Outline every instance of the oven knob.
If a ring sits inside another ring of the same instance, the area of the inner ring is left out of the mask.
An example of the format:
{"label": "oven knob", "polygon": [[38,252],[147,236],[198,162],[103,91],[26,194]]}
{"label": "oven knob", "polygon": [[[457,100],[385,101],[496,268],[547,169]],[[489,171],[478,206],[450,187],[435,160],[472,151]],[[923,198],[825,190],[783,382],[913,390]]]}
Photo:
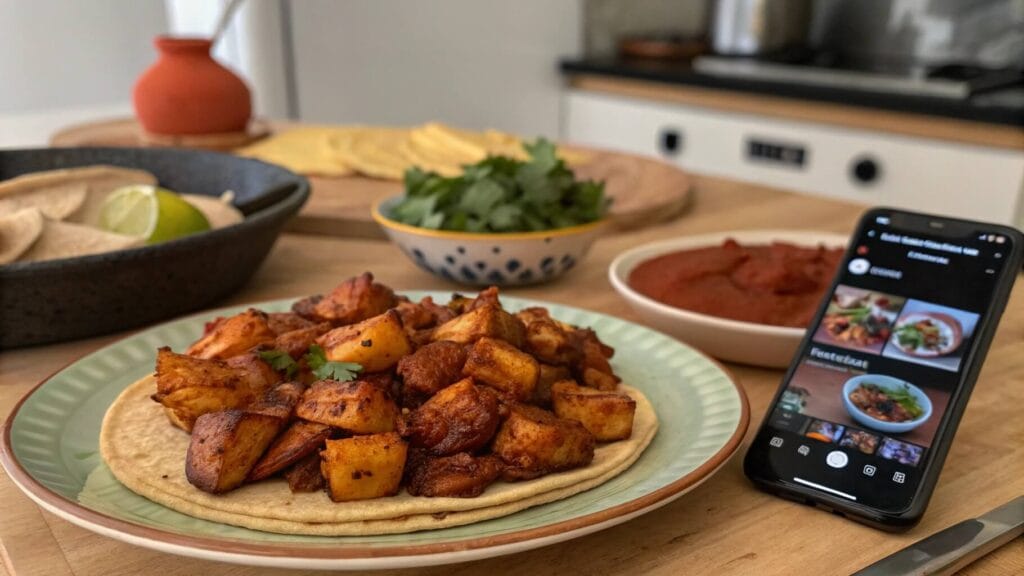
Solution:
{"label": "oven knob", "polygon": [[854,160],[851,167],[851,175],[854,181],[859,184],[864,185],[870,184],[878,180],[881,174],[881,168],[877,161],[869,157],[862,157]]}
{"label": "oven knob", "polygon": [[670,128],[666,128],[661,131],[659,135],[659,146],[663,155],[668,156],[673,156],[678,154],[682,148],[682,137],[678,130]]}

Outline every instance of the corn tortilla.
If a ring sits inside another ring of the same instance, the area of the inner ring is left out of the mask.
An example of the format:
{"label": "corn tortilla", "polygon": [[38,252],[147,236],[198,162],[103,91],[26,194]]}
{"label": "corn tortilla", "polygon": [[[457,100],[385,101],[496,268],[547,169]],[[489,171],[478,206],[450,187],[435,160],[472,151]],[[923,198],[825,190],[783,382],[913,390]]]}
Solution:
{"label": "corn tortilla", "polygon": [[395,497],[340,503],[333,503],[324,492],[292,494],[284,480],[273,479],[249,485],[223,495],[210,495],[195,488],[185,479],[184,464],[190,436],[168,424],[161,406],[148,398],[156,386],[153,377],[149,376],[128,387],[108,409],[101,431],[100,446],[104,461],[118,480],[132,491],[172,509],[198,518],[270,532],[312,535],[379,535],[451,527],[503,516],[537,505],[562,499],[597,486],[627,469],[651,442],[658,428],[657,418],[651,404],[638,390],[623,385],[622,390],[635,399],[637,406],[632,437],[626,440],[597,446],[594,460],[588,467],[545,476],[528,482],[492,484],[481,496],[474,498],[437,498],[413,497],[404,492]]}
{"label": "corn tortilla", "polygon": [[181,197],[203,213],[210,225],[211,229],[217,229],[239,223],[244,219],[244,215],[236,208],[229,203],[219,198],[210,196],[187,194],[181,194]]}
{"label": "corn tortilla", "polygon": [[[139,184],[156,186],[157,180],[154,175],[146,171],[105,165],[93,165],[82,167],[51,170],[26,174],[0,182],[0,202],[20,203],[39,195],[38,201],[52,206],[42,211],[48,218],[66,220],[79,223],[93,224],[97,221],[100,208],[107,195],[114,190],[123,186]],[[66,197],[55,205],[52,201],[54,194]]]}
{"label": "corn tortilla", "polygon": [[30,207],[8,214],[0,214],[0,265],[15,261],[35,243],[43,231],[44,223],[44,216],[38,208]]}
{"label": "corn tortilla", "polygon": [[89,189],[89,184],[81,182],[67,181],[49,187],[34,189],[19,193],[13,193],[0,197],[0,215],[9,215],[28,208],[37,208],[47,219],[58,220],[63,220],[80,210],[84,203]]}
{"label": "corn tortilla", "polygon": [[333,152],[329,141],[332,135],[346,130],[339,127],[309,127],[289,130],[276,134],[244,148],[234,151],[239,155],[258,159],[281,166],[293,171],[303,174],[331,177],[347,176],[353,173],[354,169]]}
{"label": "corn tortilla", "polygon": [[365,175],[373,177],[396,180],[400,180],[410,163],[400,150],[401,145],[408,137],[409,129],[380,127],[378,128],[357,128],[332,134],[330,141],[333,153],[343,161]]}
{"label": "corn tortilla", "polygon": [[143,240],[139,238],[108,232],[87,225],[44,219],[42,232],[30,248],[21,255],[18,261],[39,261],[74,257],[126,249],[143,245]]}

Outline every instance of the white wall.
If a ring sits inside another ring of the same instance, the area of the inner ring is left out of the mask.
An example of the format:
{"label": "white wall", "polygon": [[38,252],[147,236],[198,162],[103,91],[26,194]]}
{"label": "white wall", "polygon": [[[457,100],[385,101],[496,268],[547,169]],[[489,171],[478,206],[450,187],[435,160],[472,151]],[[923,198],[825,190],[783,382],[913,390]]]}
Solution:
{"label": "white wall", "polygon": [[531,136],[541,134],[557,137],[562,80],[557,69],[558,58],[580,54],[582,41],[582,0],[519,0],[515,1],[435,0],[424,2],[409,0],[294,0],[289,3],[294,41],[299,115],[305,121],[409,125],[434,119],[473,129],[493,127]]}
{"label": "white wall", "polygon": [[[582,0],[520,0],[515,2],[467,0],[249,0],[242,5],[216,54],[243,75],[253,88],[255,111],[262,116],[285,117],[288,111],[284,36],[281,32],[282,2],[291,10],[300,119],[309,121],[414,124],[434,119],[476,129],[494,127],[526,135],[557,136],[562,80],[557,70],[558,59],[582,52]],[[207,34],[223,0],[0,0],[0,131],[0,147],[45,145],[52,132],[69,124],[131,114],[131,88],[137,76],[157,58],[151,39],[161,33]]]}
{"label": "white wall", "polygon": [[56,0],[3,0],[0,10],[0,73],[4,86],[0,93],[0,113],[7,113],[78,106],[99,105],[130,100],[130,90],[137,75],[154,60],[156,54],[151,43],[153,36],[164,31],[166,26],[163,3],[158,0],[100,0],[78,1]]}
{"label": "white wall", "polygon": [[[0,90],[0,147],[43,146],[53,132],[72,124],[132,115],[131,90],[138,75],[155,61],[158,55],[151,41],[158,34],[209,36],[224,0],[0,0],[0,77],[4,81]],[[283,40],[281,34],[281,0],[249,0],[242,4],[214,53],[217,58],[243,76],[253,90],[255,112],[264,117],[286,117],[287,111]]]}
{"label": "white wall", "polygon": [[63,125],[96,117],[130,113],[130,92],[136,76],[156,58],[151,37],[166,30],[165,6],[161,0],[0,0],[0,78],[4,79],[0,93],[0,146],[44,145],[51,131]]}

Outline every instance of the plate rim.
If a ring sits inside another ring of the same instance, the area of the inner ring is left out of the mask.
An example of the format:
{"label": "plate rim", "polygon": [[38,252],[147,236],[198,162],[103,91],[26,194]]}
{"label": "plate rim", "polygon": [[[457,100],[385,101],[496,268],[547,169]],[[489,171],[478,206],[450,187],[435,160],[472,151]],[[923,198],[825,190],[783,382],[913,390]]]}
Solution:
{"label": "plate rim", "polygon": [[[213,560],[276,566],[311,567],[318,562],[364,561],[351,569],[402,566],[393,562],[415,558],[422,566],[425,559],[435,559],[434,564],[453,562],[459,558],[445,559],[448,555],[470,555],[463,560],[477,559],[522,551],[574,538],[625,522],[670,502],[701,484],[727,463],[739,449],[749,428],[750,410],[747,394],[737,378],[726,366],[699,350],[669,335],[644,325],[600,312],[550,301],[511,296],[541,305],[550,304],[613,318],[621,322],[636,325],[670,339],[692,351],[721,370],[737,394],[741,408],[737,426],[723,446],[693,471],[650,493],[630,501],[576,518],[499,535],[481,536],[451,542],[385,546],[347,545],[343,547],[319,546],[271,542],[248,542],[227,538],[183,534],[131,522],[88,508],[49,489],[29,474],[14,455],[11,434],[14,421],[26,401],[55,376],[83,359],[117,345],[129,338],[162,325],[211,314],[223,309],[259,305],[290,298],[284,298],[226,306],[187,315],[132,332],[98,349],[84,353],[54,371],[32,387],[19,399],[4,422],[0,450],[0,463],[16,486],[39,505],[63,519],[102,535],[132,544],[162,551]],[[399,292],[438,292],[405,289]],[[337,565],[323,566],[337,569]]]}

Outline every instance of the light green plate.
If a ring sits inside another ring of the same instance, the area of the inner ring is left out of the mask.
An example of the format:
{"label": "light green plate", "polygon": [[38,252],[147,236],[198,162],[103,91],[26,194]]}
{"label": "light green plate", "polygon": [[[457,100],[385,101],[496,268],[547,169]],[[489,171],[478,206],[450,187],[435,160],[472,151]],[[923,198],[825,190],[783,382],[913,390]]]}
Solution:
{"label": "light green plate", "polygon": [[[248,307],[217,310],[160,325],[120,341],[83,358],[43,382],[18,405],[4,427],[1,463],[18,486],[44,508],[74,523],[113,538],[167,552],[231,562],[283,567],[347,569],[392,568],[464,561],[520,551],[562,541],[612,526],[668,503],[709,477],[736,451],[749,423],[747,397],[723,369],[701,353],[659,332],[609,316],[555,304],[505,297],[501,298],[509,310],[545,305],[557,319],[592,328],[617,351],[612,364],[624,381],[644,391],[657,410],[661,428],[650,446],[631,468],[601,486],[560,501],[531,508],[509,516],[459,527],[397,535],[352,537],[289,536],[251,530],[198,519],[174,511],[134,494],[116,481],[98,454],[98,438],[104,411],[125,387],[152,372],[157,348],[166,345],[181,351],[202,334],[204,322],[218,315],[230,315]],[[289,310],[292,299],[254,305],[269,312]],[[408,292],[413,300],[428,295],[444,303],[447,293]]]}

